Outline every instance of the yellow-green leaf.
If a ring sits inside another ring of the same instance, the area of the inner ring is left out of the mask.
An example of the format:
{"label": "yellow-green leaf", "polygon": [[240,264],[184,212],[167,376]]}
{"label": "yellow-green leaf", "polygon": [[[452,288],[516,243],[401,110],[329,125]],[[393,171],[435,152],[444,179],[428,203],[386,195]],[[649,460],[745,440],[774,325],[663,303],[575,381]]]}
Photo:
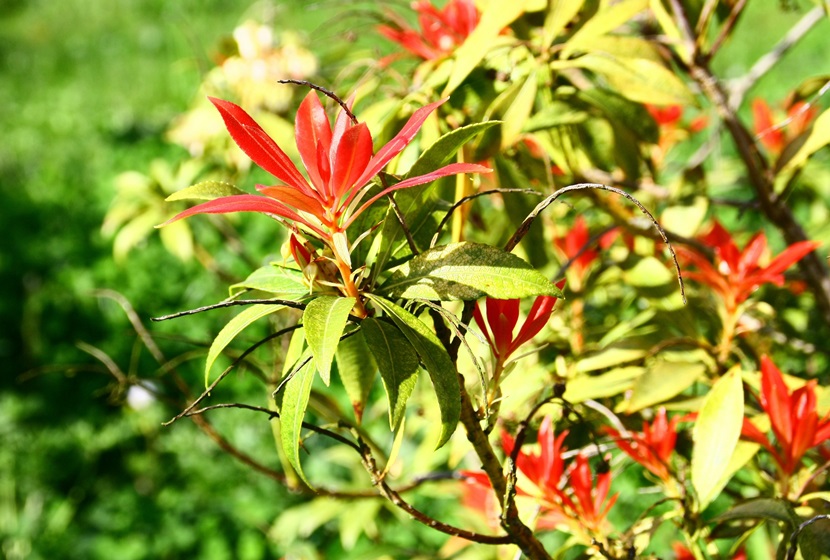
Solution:
{"label": "yellow-green leaf", "polygon": [[329,386],[331,364],[350,313],[356,301],[353,297],[320,296],[308,303],[303,314],[303,322],[307,341],[314,359],[315,364],[325,384]]}
{"label": "yellow-green leaf", "polygon": [[230,286],[230,296],[235,295],[247,289],[262,291],[274,294],[284,299],[299,300],[309,294],[309,289],[304,283],[304,277],[300,271],[272,264],[259,268],[252,273],[243,281]]}
{"label": "yellow-green leaf", "polygon": [[798,169],[804,165],[810,156],[825,146],[830,142],[830,109],[826,109],[816,120],[804,142],[792,156],[792,157],[778,167],[783,166],[778,173],[787,175]]}
{"label": "yellow-green leaf", "polygon": [[516,142],[533,110],[537,89],[537,80],[535,72],[531,72],[520,89],[517,94],[503,114],[501,145],[502,150],[511,147]]}
{"label": "yellow-green leaf", "polygon": [[624,0],[609,7],[601,10],[587,21],[567,42],[562,52],[562,58],[568,58],[575,50],[586,49],[590,50],[596,38],[616,29],[631,20],[634,16],[648,7],[649,0]]}
{"label": "yellow-green leaf", "polygon": [[542,45],[543,49],[549,48],[566,26],[578,13],[584,4],[584,0],[554,0],[547,14],[544,25],[542,39]]}
{"label": "yellow-green leaf", "polygon": [[238,334],[253,322],[263,317],[282,309],[285,306],[279,305],[255,304],[245,309],[227,323],[212,342],[209,350],[205,368],[205,386],[209,385],[209,376],[210,370],[217,357]]}
{"label": "yellow-green leaf", "polygon": [[548,278],[522,259],[497,247],[469,242],[461,242],[435,248],[420,254],[400,266],[379,289],[380,294],[394,298],[441,300],[474,300],[485,296],[501,299],[509,299],[545,295],[561,297],[562,293]]}
{"label": "yellow-green leaf", "polygon": [[625,409],[627,413],[631,413],[653,405],[662,403],[674,397],[684,391],[705,374],[706,367],[703,363],[671,362],[659,359],[650,364],[645,374],[641,376],[635,381],[630,399]]}
{"label": "yellow-green leaf", "polygon": [[174,193],[167,197],[165,201],[174,201],[190,199],[212,200],[218,198],[242,194],[247,194],[231,184],[219,181],[205,181],[196,184]]}
{"label": "yellow-green leaf", "polygon": [[392,324],[370,318],[361,321],[361,330],[366,340],[368,349],[374,358],[380,372],[384,387],[388,396],[390,425],[393,430],[397,429],[404,416],[406,403],[415,386],[419,364],[418,354],[401,331]]}
{"label": "yellow-green leaf", "polygon": [[370,299],[388,315],[414,348],[428,372],[437,396],[441,418],[441,434],[436,448],[443,446],[454,433],[460,418],[460,390],[458,382],[458,374],[452,361],[434,332],[416,317],[404,309],[390,301],[378,296],[368,295]]}
{"label": "yellow-green leaf", "polygon": [[744,411],[744,397],[740,368],[733,368],[717,381],[705,398],[693,430],[694,444],[691,461],[691,482],[697,494],[700,512],[716,497],[725,483],[723,479],[734,453],[740,436]]}
{"label": "yellow-green leaf", "polygon": [[303,473],[299,456],[299,446],[303,419],[309,400],[314,374],[314,370],[311,359],[293,373],[285,385],[280,412],[280,435],[282,447],[290,464],[308,485],[308,481]]}
{"label": "yellow-green leaf", "polygon": [[507,2],[500,0],[491,0],[483,11],[481,19],[475,29],[455,52],[453,69],[442,96],[447,96],[457,88],[486,55],[503,28],[509,25],[524,12],[527,0],[514,0]]}

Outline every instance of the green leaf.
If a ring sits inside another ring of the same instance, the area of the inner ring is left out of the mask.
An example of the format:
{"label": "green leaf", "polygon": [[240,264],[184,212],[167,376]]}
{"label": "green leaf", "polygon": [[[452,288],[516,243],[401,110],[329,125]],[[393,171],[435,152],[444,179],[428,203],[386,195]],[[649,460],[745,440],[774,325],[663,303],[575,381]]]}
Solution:
{"label": "green leaf", "polygon": [[314,374],[311,360],[310,360],[293,373],[285,385],[280,412],[280,435],[282,447],[290,464],[307,484],[309,483],[302,470],[299,455],[299,446],[303,419],[309,400]]}
{"label": "green leaf", "polygon": [[212,200],[218,198],[243,194],[248,194],[231,184],[219,181],[204,181],[191,186],[172,194],[165,199],[167,201],[174,201],[190,199]]}
{"label": "green leaf", "polygon": [[624,128],[633,132],[643,141],[656,144],[659,139],[659,129],[654,120],[642,104],[631,101],[616,92],[600,88],[591,88],[579,92],[576,97],[585,101],[605,113],[609,119],[620,124]]}
{"label": "green leaf", "polygon": [[533,111],[537,89],[537,81],[536,72],[530,72],[527,78],[515,97],[505,111],[503,115],[503,119],[501,141],[501,149],[504,150],[512,146],[518,139],[523,129],[525,124]]}
{"label": "green leaf", "polygon": [[631,268],[623,272],[623,279],[626,284],[635,287],[650,288],[664,286],[668,284],[672,284],[676,281],[676,277],[669,271],[664,263],[654,257],[649,256],[642,258]]}
{"label": "green leaf", "polygon": [[254,271],[243,281],[230,286],[230,295],[233,296],[248,289],[261,291],[276,294],[284,299],[299,300],[305,296],[309,295],[309,289],[304,282],[304,276],[300,271],[273,264],[261,267]]}
{"label": "green leaf", "polygon": [[[518,246],[523,250],[533,268],[541,268],[549,262],[549,256],[545,249],[548,244],[545,239],[544,232],[544,225],[541,220],[535,220]],[[539,202],[540,197],[522,193],[503,193],[502,197],[505,211],[514,230],[518,228]],[[500,186],[508,188],[526,185],[531,183],[524,171],[516,161],[497,155],[493,160],[495,169]]]}
{"label": "green leaf", "polygon": [[308,303],[303,314],[303,322],[306,333],[306,339],[313,355],[315,364],[325,384],[329,386],[331,364],[350,313],[356,302],[356,298],[352,297],[321,296]]}
{"label": "green leaf", "polygon": [[388,397],[390,426],[393,430],[397,429],[404,415],[406,403],[414,388],[417,379],[416,375],[419,365],[418,355],[412,345],[398,328],[391,324],[371,318],[367,318],[361,322],[361,330],[364,335],[369,350],[374,358],[379,370]]}
{"label": "green leaf", "polygon": [[361,420],[364,407],[372,387],[377,368],[361,328],[357,333],[340,341],[335,356],[338,372],[354,409],[357,420]]}
{"label": "green leaf", "polygon": [[432,330],[412,314],[388,300],[374,295],[367,296],[390,317],[415,350],[428,372],[437,396],[442,424],[441,434],[436,448],[443,446],[449,439],[455,430],[460,418],[460,391],[457,371],[451,359]]}
{"label": "green leaf", "polygon": [[519,257],[492,246],[468,242],[461,242],[435,248],[420,254],[398,268],[380,288],[379,293],[393,298],[441,300],[474,300],[486,296],[499,299],[507,299],[546,295],[561,297],[562,293],[550,280]]}
{"label": "green leaf", "polygon": [[245,309],[227,323],[212,342],[209,350],[205,368],[205,386],[209,385],[209,375],[211,367],[219,355],[236,335],[256,320],[273,313],[285,307],[280,305],[255,304]]}
{"label": "green leaf", "polygon": [[706,397],[693,429],[694,444],[691,461],[691,482],[697,494],[701,512],[716,497],[725,483],[724,476],[734,452],[740,436],[744,410],[744,397],[740,369],[733,368],[717,381]]}
{"label": "green leaf", "polygon": [[820,149],[830,143],[830,109],[826,109],[817,119],[810,130],[809,134],[801,145],[787,161],[776,164],[781,170],[777,173],[787,175],[802,167],[811,156]]}
{"label": "green leaf", "polygon": [[487,121],[460,127],[442,136],[424,151],[408,172],[406,178],[427,174],[440,168],[450,163],[459,149],[475,137],[488,129],[501,123],[501,121]]}
{"label": "green leaf", "polygon": [[442,96],[447,96],[456,89],[487,54],[503,29],[524,13],[526,0],[514,0],[510,2],[504,2],[500,0],[491,0],[483,12],[480,20],[475,29],[455,52],[453,69]]}
{"label": "green leaf", "polygon": [[641,359],[647,355],[647,350],[643,348],[621,346],[611,346],[598,352],[577,361],[576,366],[576,371],[583,373],[620,365]]}
{"label": "green leaf", "polygon": [[781,499],[760,498],[737,504],[728,511],[715,518],[715,522],[720,523],[733,520],[742,519],[765,519],[785,523],[791,528],[798,526],[802,522],[790,503],[785,500]]}
{"label": "green leaf", "polygon": [[543,29],[542,42],[543,49],[549,48],[566,26],[578,13],[586,0],[556,0],[548,10]]}
{"label": "green leaf", "polygon": [[634,16],[648,7],[648,0],[624,0],[606,8],[600,10],[592,17],[566,42],[561,54],[562,58],[568,58],[577,50],[590,50],[596,38],[611,32],[631,20]]}
{"label": "green leaf", "polygon": [[614,369],[598,376],[580,375],[574,379],[568,380],[564,397],[568,402],[576,404],[591,399],[605,398],[620,394],[630,389],[635,379],[642,375],[647,370],[639,366],[628,366]]}
{"label": "green leaf", "polygon": [[673,362],[662,359],[658,359],[649,365],[645,374],[640,377],[635,381],[630,399],[627,404],[625,409],[627,413],[632,413],[653,405],[663,403],[679,394],[705,375],[706,367],[703,363]]}
{"label": "green leaf", "polygon": [[616,57],[603,53],[591,53],[572,60],[553,63],[554,68],[581,67],[602,75],[617,92],[629,99],[637,102],[661,105],[680,104],[684,105],[693,103],[694,99],[687,87],[677,76],[661,64],[653,61],[641,58],[632,59]]}

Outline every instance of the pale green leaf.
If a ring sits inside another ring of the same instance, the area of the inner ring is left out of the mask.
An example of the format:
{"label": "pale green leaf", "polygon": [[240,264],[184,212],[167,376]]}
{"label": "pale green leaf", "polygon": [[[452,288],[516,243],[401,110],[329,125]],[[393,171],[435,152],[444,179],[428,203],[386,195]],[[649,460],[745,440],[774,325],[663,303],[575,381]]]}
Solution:
{"label": "pale green leaf", "polygon": [[537,89],[537,78],[535,72],[531,72],[520,89],[510,105],[505,111],[503,115],[502,133],[501,140],[501,149],[504,150],[514,145],[518,139],[528,119],[532,113],[535,101]]}
{"label": "pale green leaf", "polygon": [[803,143],[792,156],[784,163],[779,163],[780,170],[779,173],[787,175],[804,166],[810,156],[830,143],[830,109],[826,109],[815,121],[808,135]]}
{"label": "pale green leaf", "polygon": [[380,288],[379,293],[393,298],[441,300],[474,300],[486,296],[499,299],[509,299],[545,295],[561,297],[562,293],[550,280],[519,257],[492,246],[469,242],[461,242],[435,248],[420,254],[398,268]]}
{"label": "pale green leaf", "polygon": [[377,369],[376,365],[361,329],[353,335],[342,340],[337,347],[335,357],[339,374],[356,415],[356,419],[360,422],[365,404],[369,396]]}
{"label": "pale green leaf", "polygon": [[606,53],[592,53],[577,58],[571,61],[554,62],[553,67],[581,67],[601,75],[619,94],[634,101],[658,105],[685,104],[693,103],[693,96],[682,80],[660,63],[641,58],[618,58]]}
{"label": "pale green leaf", "polygon": [[390,426],[393,430],[397,429],[404,415],[406,403],[415,386],[419,364],[418,355],[412,345],[398,328],[391,324],[371,318],[368,318],[361,322],[361,330],[365,337],[369,349],[378,367],[388,397]]}
{"label": "pale green leaf", "polygon": [[196,184],[174,193],[167,197],[165,201],[174,201],[190,199],[212,200],[218,198],[243,194],[248,194],[231,184],[219,181],[205,181]]}
{"label": "pale green leaf", "polygon": [[576,364],[576,371],[583,373],[620,365],[635,361],[641,359],[647,355],[647,350],[642,348],[633,348],[622,346],[611,346],[603,350],[581,359]]}
{"label": "pale green leaf", "polygon": [[663,262],[654,257],[649,256],[640,259],[633,267],[623,272],[623,279],[626,284],[634,287],[647,288],[651,288],[663,286],[670,284],[676,281],[676,277],[666,266]]}
{"label": "pale green leaf", "polygon": [[613,31],[632,19],[636,15],[648,7],[649,0],[624,0],[606,8],[600,10],[583,25],[566,43],[562,51],[562,58],[568,58],[577,50],[590,50],[595,40],[599,37]]}
{"label": "pale green leaf", "polygon": [[696,492],[701,512],[716,497],[725,482],[723,479],[733,455],[740,436],[744,410],[744,397],[740,369],[734,367],[716,382],[706,397],[693,429],[694,444],[691,461],[691,482]]}
{"label": "pale green leaf", "polygon": [[510,2],[503,2],[503,0],[490,0],[483,12],[480,20],[475,29],[455,52],[453,69],[442,96],[447,96],[456,89],[487,54],[502,30],[520,16],[524,11],[527,0],[514,0]]}
{"label": "pale green leaf", "polygon": [[640,140],[651,143],[656,143],[659,139],[659,128],[643,105],[632,101],[615,92],[600,88],[591,88],[578,92],[577,98],[586,101],[606,114],[610,121],[618,123],[624,128],[634,133]]}
{"label": "pale green leaf", "polygon": [[573,379],[567,381],[564,397],[568,402],[576,404],[591,399],[605,398],[620,394],[630,389],[635,379],[642,375],[647,370],[639,366],[628,366],[614,369],[598,376],[580,375]]}
{"label": "pale green leaf", "polygon": [[544,25],[542,39],[542,45],[543,49],[549,48],[571,20],[576,16],[583,5],[585,0],[554,0],[547,13]]}
{"label": "pale green leaf", "polygon": [[230,296],[235,295],[247,289],[255,290],[272,293],[284,299],[298,300],[309,294],[309,289],[304,282],[304,276],[300,271],[273,264],[264,266],[254,271],[243,281],[230,286]]}
{"label": "pale green leaf", "polygon": [[425,150],[407,173],[405,178],[423,175],[436,170],[452,162],[458,150],[477,135],[496,125],[502,121],[487,121],[464,126],[451,131],[442,136]]}
{"label": "pale green leaf", "polygon": [[285,307],[281,305],[256,304],[246,308],[227,323],[212,342],[209,350],[205,368],[205,384],[209,386],[209,376],[211,368],[216,359],[227,346],[241,331],[254,322],[259,319],[275,312]]}
{"label": "pale green leaf", "polygon": [[307,480],[302,470],[299,454],[299,446],[303,419],[309,400],[314,374],[311,359],[293,373],[285,385],[280,410],[280,435],[282,447],[290,464],[301,478],[308,484]]}
{"label": "pale green leaf", "polygon": [[189,224],[183,220],[174,222],[159,230],[161,240],[166,250],[184,262],[191,259],[193,255],[193,236]]}
{"label": "pale green leaf", "polygon": [[653,405],[660,404],[674,397],[684,391],[705,374],[706,366],[701,363],[670,362],[662,359],[658,359],[649,365],[645,374],[639,377],[634,384],[630,399],[625,406],[626,413],[632,413]]}
{"label": "pale green leaf", "polygon": [[691,238],[694,237],[704,220],[709,206],[709,201],[707,197],[699,196],[694,198],[691,204],[680,206],[670,206],[663,211],[660,217],[661,223],[675,234]]}
{"label": "pale green leaf", "polygon": [[306,339],[313,355],[315,364],[325,384],[329,385],[331,364],[344,329],[350,312],[355,305],[356,299],[352,297],[320,296],[308,303],[303,314],[303,322],[306,333]]}
{"label": "pale green leaf", "polygon": [[440,438],[436,448],[443,446],[449,439],[455,430],[460,419],[460,390],[458,382],[458,374],[452,361],[434,332],[416,317],[401,307],[381,297],[369,295],[370,299],[388,315],[414,348],[428,372],[438,399],[442,425]]}

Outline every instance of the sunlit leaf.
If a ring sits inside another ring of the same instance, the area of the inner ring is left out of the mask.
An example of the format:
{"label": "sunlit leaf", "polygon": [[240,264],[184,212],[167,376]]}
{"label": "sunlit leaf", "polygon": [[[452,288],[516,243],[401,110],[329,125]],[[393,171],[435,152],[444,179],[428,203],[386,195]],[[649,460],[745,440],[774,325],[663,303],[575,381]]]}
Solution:
{"label": "sunlit leaf", "polygon": [[810,156],[830,143],[830,109],[827,109],[821,113],[815,121],[809,133],[801,145],[790,158],[782,162],[778,162],[777,166],[780,174],[787,175],[800,168],[804,165]]}
{"label": "sunlit leaf", "polygon": [[531,72],[528,76],[509,106],[504,112],[503,119],[501,141],[501,149],[503,150],[512,146],[517,140],[533,110],[536,97],[537,87],[537,78],[535,72]]}
{"label": "sunlit leaf", "polygon": [[501,123],[501,121],[487,121],[460,127],[442,136],[425,150],[411,168],[404,178],[412,177],[426,174],[446,165],[451,162],[459,149],[475,137],[488,129]]}
{"label": "sunlit leaf", "polygon": [[398,328],[391,324],[371,318],[367,318],[361,322],[361,330],[365,338],[368,349],[374,358],[378,368],[388,397],[390,425],[393,430],[397,429],[404,415],[406,403],[415,386],[419,364],[418,354],[404,335]]}
{"label": "sunlit leaf", "polygon": [[674,397],[684,391],[705,374],[706,366],[701,363],[670,362],[659,358],[649,365],[645,374],[641,376],[635,381],[631,396],[624,409],[629,413],[638,411],[653,405],[662,403]]}
{"label": "sunlit leaf", "polygon": [[335,356],[338,372],[352,404],[357,420],[361,420],[364,407],[370,393],[377,370],[377,367],[364,337],[362,328],[355,334],[339,342]]}
{"label": "sunlit leaf", "polygon": [[326,385],[330,383],[330,374],[331,364],[350,313],[356,301],[353,297],[320,296],[308,303],[303,314],[303,322],[306,333],[306,338],[312,353],[316,367]]}
{"label": "sunlit leaf", "polygon": [[304,283],[304,277],[300,271],[272,264],[264,266],[254,271],[243,281],[230,286],[230,296],[235,295],[247,289],[269,292],[284,299],[298,300],[309,294],[309,289]]}
{"label": "sunlit leaf", "polygon": [[716,382],[706,397],[695,423],[693,430],[694,444],[691,461],[691,482],[696,492],[701,512],[716,497],[725,482],[723,478],[734,452],[740,436],[744,410],[744,397],[740,369],[734,367]]}
{"label": "sunlit leaf", "polygon": [[502,30],[520,16],[524,11],[527,0],[516,0],[506,3],[501,0],[491,0],[483,12],[481,19],[475,29],[455,52],[453,69],[442,96],[446,96],[456,89],[487,54]]}
{"label": "sunlit leaf", "polygon": [[642,358],[647,355],[647,350],[640,348],[631,348],[622,346],[616,347],[612,346],[601,351],[585,357],[576,362],[576,372],[588,372],[629,363]]}
{"label": "sunlit leaf", "polygon": [[395,298],[441,300],[474,300],[486,296],[499,299],[521,298],[541,295],[562,296],[561,291],[545,276],[519,257],[492,246],[468,242],[462,242],[434,248],[415,257],[397,269],[393,274],[379,289],[379,293]]}
{"label": "sunlit leaf", "polygon": [[569,22],[576,16],[586,0],[558,0],[553,2],[547,13],[544,25],[542,39],[542,47],[545,49],[550,47]]}
{"label": "sunlit leaf", "polygon": [[211,368],[216,359],[230,342],[243,330],[255,321],[275,312],[285,307],[280,305],[256,304],[246,308],[227,323],[212,342],[209,350],[205,368],[205,385],[209,385],[209,376]]}
{"label": "sunlit leaf", "polygon": [[579,403],[591,399],[603,398],[618,395],[630,389],[635,380],[645,372],[645,368],[638,366],[628,366],[614,369],[598,376],[580,375],[573,379],[567,381],[566,390],[564,397],[568,402]]}
{"label": "sunlit leaf", "polygon": [[649,0],[624,0],[599,11],[584,24],[565,44],[562,53],[562,58],[569,58],[576,50],[591,50],[596,38],[616,29],[631,20],[634,16],[648,7]]}
{"label": "sunlit leaf", "polygon": [[441,434],[436,448],[444,445],[456,429],[460,416],[460,389],[458,383],[458,375],[451,359],[432,330],[411,313],[384,298],[371,295],[367,296],[389,316],[414,348],[428,372],[437,396],[442,423]]}
{"label": "sunlit leaf", "polygon": [[295,371],[285,385],[280,410],[280,434],[282,447],[290,464],[303,480],[309,484],[302,470],[299,454],[299,446],[303,419],[309,400],[314,374],[313,360],[309,360],[306,364]]}
{"label": "sunlit leaf", "polygon": [[246,193],[233,185],[229,183],[218,181],[205,181],[196,184],[174,193],[167,197],[165,201],[174,201],[191,199],[210,200],[227,196],[237,195]]}

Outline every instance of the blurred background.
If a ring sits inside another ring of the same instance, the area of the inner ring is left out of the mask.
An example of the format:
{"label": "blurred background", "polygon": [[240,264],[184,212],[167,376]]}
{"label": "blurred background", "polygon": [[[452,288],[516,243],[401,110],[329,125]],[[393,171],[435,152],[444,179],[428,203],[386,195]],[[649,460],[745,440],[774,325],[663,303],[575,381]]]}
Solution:
{"label": "blurred background", "polygon": [[[298,62],[297,77],[330,76],[363,56],[375,59],[391,48],[372,33],[372,18],[358,2],[183,0],[1,0],[0,5],[0,213],[0,363],[0,555],[6,558],[270,558],[291,549],[310,556],[338,557],[339,538],[297,519],[275,526],[279,514],[302,500],[225,453],[189,421],[161,427],[176,409],[141,390],[126,390],[130,376],[152,377],[173,368],[166,360],[178,356],[177,373],[193,387],[200,386],[204,350],[230,313],[150,325],[149,318],[222,300],[228,285],[279,253],[281,241],[265,221],[240,220],[236,231],[217,233],[208,222],[161,237],[149,227],[174,213],[159,206],[164,194],[189,185],[188,178],[205,171],[188,169],[187,162],[199,151],[198,122],[176,119],[201,103],[211,70],[239,52],[242,39],[231,34],[249,19],[292,34],[279,36],[275,44],[301,49],[282,54],[286,60]],[[809,37],[751,93],[778,100],[803,77],[829,71],[824,30]],[[774,40],[773,29],[786,30],[788,13],[760,8],[744,21],[765,44],[733,43],[720,59],[722,75],[741,75]],[[267,424],[246,422],[246,414],[230,413],[216,417],[217,427],[241,448],[266,464],[278,464]],[[161,360],[142,340],[139,324],[151,329]],[[419,544],[415,537],[398,536],[400,551]],[[355,559],[372,544],[367,541],[349,553]],[[299,94],[291,93],[280,110],[285,111]],[[253,391],[242,378],[234,390]],[[263,105],[283,103],[269,97]]]}

